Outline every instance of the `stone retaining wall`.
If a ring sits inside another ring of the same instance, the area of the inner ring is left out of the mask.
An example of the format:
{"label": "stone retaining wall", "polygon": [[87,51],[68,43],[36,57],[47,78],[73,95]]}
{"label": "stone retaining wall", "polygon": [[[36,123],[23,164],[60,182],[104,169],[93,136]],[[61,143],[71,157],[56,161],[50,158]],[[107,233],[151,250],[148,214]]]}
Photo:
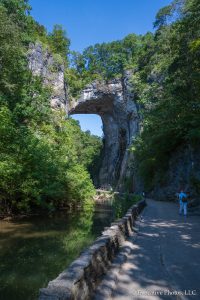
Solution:
{"label": "stone retaining wall", "polygon": [[90,299],[93,292],[100,282],[103,276],[107,271],[124,240],[128,237],[133,230],[134,222],[146,204],[144,199],[131,207],[123,218],[116,222],[111,224],[111,227],[105,230],[100,237],[96,239],[94,243],[82,253],[78,259],[77,259],[54,280],[49,282],[47,288],[40,289],[39,300],[83,300]]}

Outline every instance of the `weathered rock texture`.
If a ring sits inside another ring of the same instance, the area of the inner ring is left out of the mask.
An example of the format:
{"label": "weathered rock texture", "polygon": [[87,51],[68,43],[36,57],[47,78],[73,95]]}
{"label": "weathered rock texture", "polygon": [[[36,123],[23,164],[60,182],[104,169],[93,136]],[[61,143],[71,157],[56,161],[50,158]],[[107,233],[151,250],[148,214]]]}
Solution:
{"label": "weathered rock texture", "polygon": [[[129,146],[140,131],[140,127],[141,121],[139,111],[139,107],[135,99],[132,85],[130,83],[132,72],[126,71],[122,79],[115,79],[108,82],[95,82],[87,86],[82,92],[78,101],[70,102],[67,96],[67,89],[64,77],[64,67],[58,56],[52,54],[39,43],[34,44],[30,44],[28,54],[27,53],[29,67],[33,74],[42,78],[45,85],[50,87],[52,91],[50,102],[53,109],[61,108],[70,114],[98,114],[102,119],[104,135],[104,149],[102,155],[103,159],[96,185],[100,187],[107,186],[112,186],[119,190],[129,190],[129,192],[142,192],[142,182],[137,174],[137,167],[133,153],[128,151]],[[160,200],[173,199],[176,192],[182,188],[189,191],[196,197],[200,192],[200,164],[199,147],[192,148],[188,146],[183,145],[170,155],[169,167],[165,174],[159,177],[151,196]]]}
{"label": "weathered rock texture", "polygon": [[78,101],[71,103],[69,107],[69,114],[97,114],[102,118],[104,137],[104,151],[103,160],[99,176],[99,186],[105,186],[109,185],[117,187],[121,185],[125,174],[129,154],[128,152],[128,148],[132,141],[137,135],[140,129],[140,121],[137,104],[134,100],[134,96],[130,84],[131,73],[127,71],[123,79],[115,79],[107,83],[103,82],[95,82],[85,88],[82,93]]}
{"label": "weathered rock texture", "polygon": [[133,231],[135,219],[145,206],[145,201],[141,200],[138,204],[131,207],[123,218],[117,222],[112,224],[110,228],[103,232],[101,237],[96,240],[93,245],[83,252],[79,258],[72,263],[68,269],[64,271],[53,281],[49,282],[48,287],[40,290],[39,300],[83,300],[90,299],[93,292],[100,282],[102,277],[108,269],[115,256],[123,242]]}
{"label": "weathered rock texture", "polygon": [[53,56],[46,48],[45,50],[40,43],[30,44],[28,54],[28,62],[29,68],[35,76],[40,76],[46,86],[50,87],[52,91],[50,102],[53,109],[61,108],[70,114],[97,114],[102,118],[104,137],[104,149],[102,155],[103,159],[96,186],[113,186],[119,189],[123,189],[127,176],[130,177],[129,171],[127,167],[130,160],[129,155],[128,148],[132,141],[138,133],[140,129],[139,109],[137,104],[134,100],[134,95],[130,83],[131,72],[127,71],[124,75],[123,79],[115,79],[109,82],[95,82],[87,86],[82,92],[78,101],[70,102],[67,96],[67,89],[64,77],[64,67],[55,55]]}
{"label": "weathered rock texture", "polygon": [[155,199],[162,200],[176,200],[176,193],[182,189],[187,192],[189,192],[190,199],[195,199],[195,203],[198,204],[199,200],[200,188],[200,147],[198,146],[184,145],[180,145],[170,156],[169,164],[168,169],[162,177],[158,181],[153,190],[151,194]]}
{"label": "weathered rock texture", "polygon": [[32,71],[33,75],[41,77],[45,85],[52,90],[50,102],[52,108],[61,108],[66,110],[67,98],[67,91],[65,82],[64,77],[64,66],[61,59],[58,55],[53,55],[39,43],[30,44],[27,56],[29,69]]}

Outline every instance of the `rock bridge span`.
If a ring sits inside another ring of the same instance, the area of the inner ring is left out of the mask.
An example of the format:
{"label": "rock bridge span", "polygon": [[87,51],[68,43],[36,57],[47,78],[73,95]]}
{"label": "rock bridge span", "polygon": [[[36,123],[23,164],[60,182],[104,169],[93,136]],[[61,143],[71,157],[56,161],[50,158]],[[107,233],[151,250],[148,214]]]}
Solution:
{"label": "rock bridge span", "polygon": [[79,99],[75,102],[69,103],[69,115],[78,114],[96,114],[100,116],[103,124],[104,140],[103,159],[99,174],[98,183],[99,186],[105,186],[110,185],[115,187],[122,183],[127,164],[128,154],[128,148],[132,140],[138,134],[139,128],[139,116],[137,103],[134,100],[134,94],[131,90],[130,79],[131,74],[127,72],[123,79],[115,79],[108,82],[95,82],[89,85],[83,90]]}
{"label": "rock bridge span", "polygon": [[128,173],[127,163],[129,160],[127,150],[132,140],[138,134],[139,128],[139,116],[137,103],[134,100],[134,94],[131,89],[130,79],[132,75],[131,71],[127,70],[122,79],[115,79],[108,82],[95,82],[89,85],[83,90],[77,102],[69,103],[66,91],[67,87],[64,78],[64,66],[57,64],[52,55],[48,50],[44,49],[40,43],[35,44],[30,44],[29,50],[27,55],[29,68],[35,76],[41,76],[45,85],[51,87],[52,93],[50,100],[51,107],[54,109],[66,109],[69,115],[76,114],[97,114],[102,118],[104,137],[103,161],[100,169],[98,186],[103,186],[107,185],[116,186],[123,185],[123,179]]}

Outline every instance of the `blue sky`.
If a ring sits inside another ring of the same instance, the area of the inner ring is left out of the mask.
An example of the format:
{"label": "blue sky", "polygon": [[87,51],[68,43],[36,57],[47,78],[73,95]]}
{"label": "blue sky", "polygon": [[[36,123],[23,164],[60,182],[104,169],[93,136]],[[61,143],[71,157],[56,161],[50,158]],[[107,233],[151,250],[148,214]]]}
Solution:
{"label": "blue sky", "polygon": [[[95,43],[108,42],[114,40],[121,39],[130,33],[142,34],[153,30],[153,24],[157,11],[162,7],[169,4],[172,0],[87,0],[29,0],[32,7],[32,16],[40,23],[46,27],[48,31],[52,30],[54,24],[61,24],[67,32],[68,35],[71,41],[71,50],[81,51],[86,47]],[[101,126],[102,126],[100,118],[93,115],[84,115],[73,117],[79,120],[82,129],[85,130],[89,129],[93,133],[101,136],[102,134]]]}

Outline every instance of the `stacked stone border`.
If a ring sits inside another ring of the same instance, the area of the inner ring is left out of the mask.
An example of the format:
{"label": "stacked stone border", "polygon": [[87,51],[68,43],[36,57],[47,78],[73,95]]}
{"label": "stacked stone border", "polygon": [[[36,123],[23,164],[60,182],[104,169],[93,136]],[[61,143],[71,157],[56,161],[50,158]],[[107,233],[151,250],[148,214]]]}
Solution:
{"label": "stacked stone border", "polygon": [[110,227],[105,230],[100,237],[96,239],[92,245],[84,251],[81,254],[74,262],[55,279],[49,282],[47,288],[40,289],[39,300],[82,300],[91,299],[92,294],[109,268],[118,251],[124,240],[125,240],[130,236],[134,229],[135,220],[146,205],[145,199],[140,201],[129,209],[124,217],[116,222],[112,223]]}

